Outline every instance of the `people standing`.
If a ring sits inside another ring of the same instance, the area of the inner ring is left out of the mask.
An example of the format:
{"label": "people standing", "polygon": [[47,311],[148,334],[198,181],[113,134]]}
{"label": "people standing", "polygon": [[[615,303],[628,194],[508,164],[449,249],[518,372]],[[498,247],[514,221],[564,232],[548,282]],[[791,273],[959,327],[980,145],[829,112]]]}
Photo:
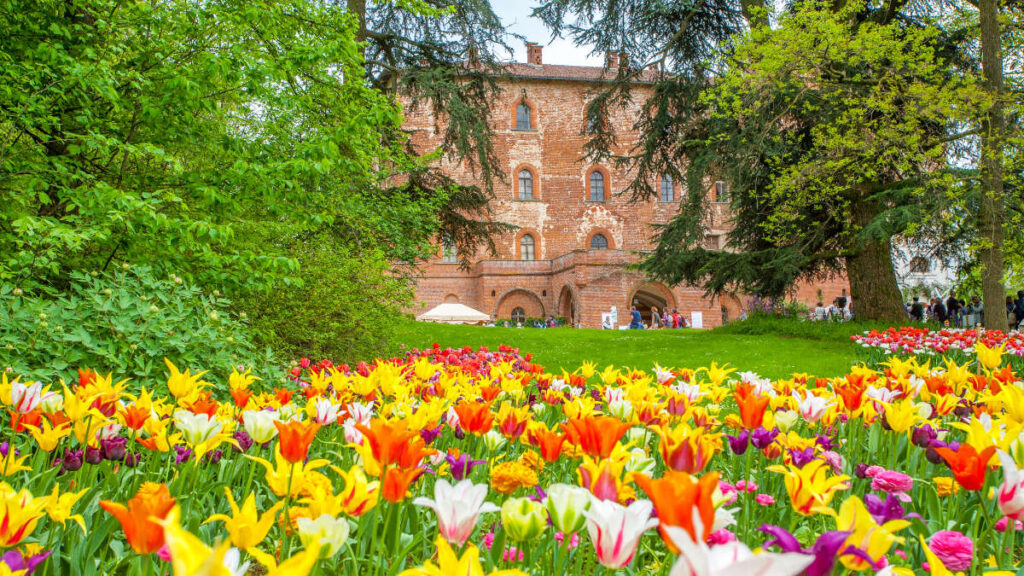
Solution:
{"label": "people standing", "polygon": [[630,329],[643,329],[644,327],[641,314],[636,308],[635,306],[631,306],[630,310],[630,314],[631,322],[629,326]]}
{"label": "people standing", "polygon": [[919,297],[915,296],[912,301],[909,312],[911,319],[916,322],[923,322],[924,318],[924,307],[920,302]]}
{"label": "people standing", "polygon": [[651,320],[650,329],[656,329],[661,328],[661,319],[659,311],[657,307],[652,307],[651,312]]}
{"label": "people standing", "polygon": [[948,311],[941,298],[935,298],[932,310],[933,318],[941,325],[945,325],[948,319]]}
{"label": "people standing", "polygon": [[1015,302],[1015,313],[1017,321],[1017,326],[1018,330],[1023,323],[1024,325],[1024,290],[1018,290],[1017,294],[1017,298]]}
{"label": "people standing", "polygon": [[960,302],[956,297],[954,291],[951,291],[949,296],[946,301],[947,316],[952,326],[960,326],[960,317],[961,307]]}

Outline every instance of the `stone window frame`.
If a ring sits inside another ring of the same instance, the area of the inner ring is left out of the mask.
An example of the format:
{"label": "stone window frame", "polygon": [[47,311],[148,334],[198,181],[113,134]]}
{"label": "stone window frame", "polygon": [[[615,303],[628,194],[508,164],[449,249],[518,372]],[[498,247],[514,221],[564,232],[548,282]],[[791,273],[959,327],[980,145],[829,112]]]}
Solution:
{"label": "stone window frame", "polygon": [[[511,112],[511,130],[515,132],[536,132],[539,126],[538,121],[537,106],[530,98],[523,96],[513,101]],[[530,113],[529,117],[530,127],[527,129],[520,129],[518,126],[518,113],[520,105],[524,105],[528,108]]]}
{"label": "stone window frame", "polygon": [[[717,180],[712,184],[712,189],[714,193],[714,198],[713,203],[726,204],[731,203],[731,186],[728,182],[721,180]],[[720,190],[724,190],[724,195],[720,194]],[[724,201],[722,198],[724,196]]]}
{"label": "stone window frame", "polygon": [[[609,171],[603,166],[598,165],[590,168],[585,175],[585,202],[605,203],[609,202],[611,187],[611,179]],[[603,195],[601,200],[592,200],[591,181],[592,176],[595,172],[600,173],[603,178]]]}
{"label": "stone window frame", "polygon": [[587,237],[584,249],[587,250],[592,250],[591,245],[594,236],[601,235],[607,240],[607,248],[604,250],[613,250],[617,249],[614,243],[614,238],[609,232],[609,231],[603,228],[597,228],[590,232]]}
{"label": "stone window frame", "polygon": [[458,264],[459,262],[457,248],[455,243],[448,240],[442,240],[441,245],[441,264]]}
{"label": "stone window frame", "polygon": [[[513,200],[521,202],[541,201],[540,186],[540,180],[538,171],[533,165],[523,163],[517,166],[514,172],[513,185]],[[532,197],[529,199],[520,198],[519,187],[519,174],[524,170],[530,172],[532,179]]]}
{"label": "stone window frame", "polygon": [[[672,178],[671,174],[663,173],[659,179],[658,186],[657,202],[662,203],[671,203],[676,202],[676,200],[679,196],[677,188],[678,184],[674,178]],[[670,184],[671,184],[672,198],[668,200],[664,199],[664,185],[667,178]]]}

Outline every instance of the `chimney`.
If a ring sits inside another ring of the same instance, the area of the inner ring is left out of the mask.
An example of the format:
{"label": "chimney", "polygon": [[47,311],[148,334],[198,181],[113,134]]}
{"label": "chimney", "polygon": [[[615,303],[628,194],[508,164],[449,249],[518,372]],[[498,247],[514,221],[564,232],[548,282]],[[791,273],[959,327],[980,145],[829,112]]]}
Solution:
{"label": "chimney", "polygon": [[542,52],[543,47],[536,43],[530,42],[526,42],[527,54],[527,63],[532,65],[539,66],[543,65]]}
{"label": "chimney", "polygon": [[607,68],[612,69],[618,69],[619,65],[619,52],[615,51],[611,51],[607,53],[606,60],[606,64]]}

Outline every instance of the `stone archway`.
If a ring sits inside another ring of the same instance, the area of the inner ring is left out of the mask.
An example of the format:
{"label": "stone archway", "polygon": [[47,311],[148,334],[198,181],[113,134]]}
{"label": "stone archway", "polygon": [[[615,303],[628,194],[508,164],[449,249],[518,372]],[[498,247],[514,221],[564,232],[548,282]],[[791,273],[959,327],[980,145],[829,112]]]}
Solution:
{"label": "stone archway", "polygon": [[743,313],[743,308],[738,297],[732,294],[724,294],[719,297],[720,306],[722,317],[722,324],[724,325],[739,319]]}
{"label": "stone archway", "polygon": [[459,303],[459,296],[455,294],[447,294],[444,298],[443,302],[446,303]]}
{"label": "stone archway", "polygon": [[661,314],[666,308],[670,310],[676,307],[675,299],[670,290],[662,284],[655,282],[647,282],[634,289],[629,299],[627,309],[628,311],[628,306],[636,306],[646,324],[651,325],[652,309],[657,308]]}
{"label": "stone archway", "polygon": [[569,285],[564,285],[559,296],[556,310],[558,315],[566,320],[569,326],[575,327],[579,323],[578,302],[573,291]]}

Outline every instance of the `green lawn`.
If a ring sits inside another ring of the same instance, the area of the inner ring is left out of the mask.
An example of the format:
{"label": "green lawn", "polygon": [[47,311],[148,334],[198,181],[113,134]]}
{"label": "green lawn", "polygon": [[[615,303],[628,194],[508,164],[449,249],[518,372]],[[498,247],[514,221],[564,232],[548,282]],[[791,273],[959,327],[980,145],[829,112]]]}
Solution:
{"label": "green lawn", "polygon": [[769,377],[786,377],[795,372],[805,372],[822,376],[842,375],[857,358],[857,350],[849,341],[841,338],[811,338],[765,334],[753,335],[729,333],[717,330],[604,331],[600,330],[487,328],[411,322],[400,323],[394,343],[395,352],[402,343],[407,347],[430,347],[434,341],[443,347],[484,346],[495,348],[501,344],[517,347],[524,353],[532,353],[535,361],[556,372],[559,368],[574,369],[584,360],[596,361],[600,367],[608,364],[649,369],[656,362],[663,366],[696,368],[714,362],[727,363],[741,370],[750,370]]}

